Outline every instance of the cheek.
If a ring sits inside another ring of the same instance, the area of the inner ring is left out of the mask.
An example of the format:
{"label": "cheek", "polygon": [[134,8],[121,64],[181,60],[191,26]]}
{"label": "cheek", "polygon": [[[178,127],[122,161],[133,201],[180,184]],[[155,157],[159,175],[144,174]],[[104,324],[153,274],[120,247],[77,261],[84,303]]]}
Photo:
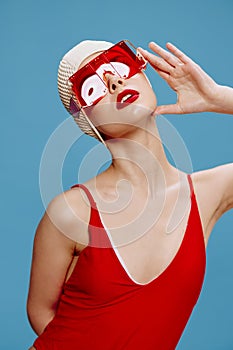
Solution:
{"label": "cheek", "polygon": [[138,101],[141,104],[145,105],[145,107],[150,108],[155,108],[157,104],[157,99],[155,93],[149,80],[145,73],[141,72],[130,79],[129,80],[132,87],[140,92],[140,97]]}
{"label": "cheek", "polygon": [[157,98],[147,77],[144,77],[144,80],[142,84],[141,85],[141,91],[140,102],[146,106],[144,107],[147,107],[153,109],[156,107],[157,103]]}
{"label": "cheek", "polygon": [[100,101],[102,102],[98,104],[93,107],[89,107],[85,109],[86,114],[95,126],[103,125],[107,123],[109,121],[110,117],[112,114],[112,110],[113,106],[108,102]]}

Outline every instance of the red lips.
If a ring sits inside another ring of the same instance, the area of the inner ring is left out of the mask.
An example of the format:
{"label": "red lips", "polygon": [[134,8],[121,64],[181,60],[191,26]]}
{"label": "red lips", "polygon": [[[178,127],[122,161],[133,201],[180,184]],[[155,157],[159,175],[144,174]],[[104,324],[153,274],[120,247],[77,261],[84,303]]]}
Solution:
{"label": "red lips", "polygon": [[118,94],[117,99],[117,105],[116,103],[117,109],[121,109],[125,107],[129,104],[134,102],[139,96],[139,92],[135,90],[131,89],[127,89]]}

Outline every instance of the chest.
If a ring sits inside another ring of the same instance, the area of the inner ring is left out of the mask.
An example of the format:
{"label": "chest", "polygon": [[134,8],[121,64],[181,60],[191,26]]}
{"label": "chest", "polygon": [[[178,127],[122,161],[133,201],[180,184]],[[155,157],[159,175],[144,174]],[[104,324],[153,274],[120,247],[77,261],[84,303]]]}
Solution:
{"label": "chest", "polygon": [[107,235],[111,243],[117,262],[127,275],[135,282],[141,284],[146,284],[161,275],[172,262],[175,258],[182,246],[187,230],[191,209],[187,208],[186,212],[180,222],[169,231],[168,229],[169,223],[163,216],[155,222],[151,222],[147,214],[147,220],[144,221],[144,225],[136,224],[135,225],[131,224],[131,228],[128,227],[123,234],[124,238],[123,244],[118,243],[120,239],[123,240],[123,237],[118,238],[122,231],[110,231],[105,224],[102,217],[101,219]]}
{"label": "chest", "polygon": [[111,210],[103,210],[103,206],[98,212],[100,220],[100,225],[102,226],[119,263],[129,277],[138,284],[145,284],[157,277],[166,269],[173,260],[181,247],[185,236],[191,212],[192,201],[188,187],[184,187],[182,191],[171,191],[166,194],[165,192],[157,194],[156,198],[135,197],[128,201],[123,196],[117,205],[112,206]]}
{"label": "chest", "polygon": [[183,235],[173,233],[176,238],[171,245],[166,242],[161,243],[162,239],[158,239],[156,248],[151,246],[157,242],[156,240],[149,238],[140,243],[140,239],[134,243],[123,247],[112,247],[104,248],[89,246],[82,251],[69,281],[68,286],[79,299],[89,302],[100,303],[107,303],[129,297],[141,288],[146,286],[153,289],[153,293],[161,289],[167,292],[176,289],[179,296],[179,290],[184,296],[194,292],[201,286],[203,279],[205,264],[205,253],[202,234],[196,227],[196,232],[188,226]]}
{"label": "chest", "polygon": [[[117,281],[122,279],[126,284],[137,285],[145,285],[155,281],[159,281],[169,274],[174,270],[174,274],[186,271],[189,276],[193,275],[198,265],[201,270],[203,265],[205,252],[204,242],[199,215],[194,196],[190,194],[190,189],[186,186],[183,192],[171,191],[165,198],[157,195],[156,200],[147,201],[139,197],[131,198],[130,203],[121,201],[120,205],[109,206],[106,211],[98,202],[94,220],[92,212],[90,237],[93,244],[89,249],[83,248],[75,268],[79,275],[80,281],[86,281],[88,290],[100,283],[101,287],[111,285],[117,286]],[[96,224],[100,228],[102,237],[108,241],[108,249],[103,249],[98,240],[100,232],[94,228]],[[88,274],[88,280],[85,279]]]}

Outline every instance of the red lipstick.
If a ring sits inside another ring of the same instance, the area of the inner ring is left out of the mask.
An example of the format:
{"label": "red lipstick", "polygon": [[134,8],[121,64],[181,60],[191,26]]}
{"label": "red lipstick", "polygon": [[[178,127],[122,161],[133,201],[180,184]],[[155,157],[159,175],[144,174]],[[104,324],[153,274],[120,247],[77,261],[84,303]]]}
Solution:
{"label": "red lipstick", "polygon": [[129,104],[134,102],[139,96],[139,92],[135,90],[131,89],[126,89],[118,94],[117,99],[117,109],[121,109],[125,107]]}

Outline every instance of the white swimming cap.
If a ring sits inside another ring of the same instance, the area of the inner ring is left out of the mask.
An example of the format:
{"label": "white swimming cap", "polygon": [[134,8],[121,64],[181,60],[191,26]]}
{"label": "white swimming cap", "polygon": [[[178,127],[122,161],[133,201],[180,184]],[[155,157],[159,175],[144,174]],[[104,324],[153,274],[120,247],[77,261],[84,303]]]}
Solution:
{"label": "white swimming cap", "polygon": [[72,110],[72,98],[77,104],[77,101],[73,92],[69,78],[78,70],[81,63],[85,59],[92,54],[106,50],[113,46],[115,44],[105,41],[101,41],[85,40],[78,44],[65,54],[60,63],[58,71],[58,89],[61,100],[63,104],[69,113],[74,117],[75,121],[83,132],[98,139],[101,139],[89,119],[85,115],[82,111],[78,113],[74,114]]}

